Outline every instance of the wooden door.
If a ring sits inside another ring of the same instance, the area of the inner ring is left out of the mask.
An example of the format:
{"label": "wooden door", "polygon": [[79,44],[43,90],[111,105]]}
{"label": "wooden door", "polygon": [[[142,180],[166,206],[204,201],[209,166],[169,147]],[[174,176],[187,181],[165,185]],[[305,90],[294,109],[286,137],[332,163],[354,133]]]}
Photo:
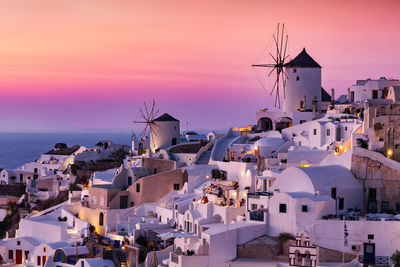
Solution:
{"label": "wooden door", "polygon": [[18,249],[16,251],[16,264],[22,264],[22,250]]}

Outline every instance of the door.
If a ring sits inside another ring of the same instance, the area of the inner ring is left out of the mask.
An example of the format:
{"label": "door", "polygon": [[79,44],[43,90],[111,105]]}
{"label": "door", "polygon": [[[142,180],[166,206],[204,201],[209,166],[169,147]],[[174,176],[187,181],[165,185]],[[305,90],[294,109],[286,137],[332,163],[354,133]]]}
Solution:
{"label": "door", "polygon": [[16,264],[22,264],[22,250],[18,249],[16,251]]}
{"label": "door", "polygon": [[120,209],[126,209],[128,206],[128,196],[120,196]]}
{"label": "door", "polygon": [[44,266],[46,262],[47,258],[47,256],[42,256],[42,266]]}
{"label": "door", "polygon": [[363,257],[364,262],[362,263],[367,264],[375,264],[375,244],[373,243],[364,243],[364,259]]}
{"label": "door", "polygon": [[25,250],[25,259],[27,262],[29,255],[29,251]]}

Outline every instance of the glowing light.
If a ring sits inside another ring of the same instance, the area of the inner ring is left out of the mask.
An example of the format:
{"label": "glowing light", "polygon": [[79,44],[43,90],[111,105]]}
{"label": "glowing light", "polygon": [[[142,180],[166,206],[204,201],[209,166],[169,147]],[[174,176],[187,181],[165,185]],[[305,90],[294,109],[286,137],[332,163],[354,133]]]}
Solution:
{"label": "glowing light", "polygon": [[344,147],[342,146],[344,145],[340,145],[339,148],[341,150],[343,150]]}
{"label": "glowing light", "polygon": [[390,149],[387,150],[387,155],[389,158],[393,155],[393,151]]}
{"label": "glowing light", "polygon": [[310,165],[308,164],[299,164],[299,167],[303,168],[304,167],[310,167]]}

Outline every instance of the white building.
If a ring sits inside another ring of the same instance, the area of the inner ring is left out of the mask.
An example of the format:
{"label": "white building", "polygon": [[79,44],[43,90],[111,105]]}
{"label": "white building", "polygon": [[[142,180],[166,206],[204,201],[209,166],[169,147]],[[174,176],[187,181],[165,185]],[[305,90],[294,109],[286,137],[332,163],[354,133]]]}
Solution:
{"label": "white building", "polygon": [[387,79],[386,77],[382,77],[378,79],[357,80],[355,84],[349,87],[348,91],[349,97],[350,102],[360,103],[364,103],[368,99],[386,99],[388,94],[389,86],[400,86],[400,81],[396,79]]}

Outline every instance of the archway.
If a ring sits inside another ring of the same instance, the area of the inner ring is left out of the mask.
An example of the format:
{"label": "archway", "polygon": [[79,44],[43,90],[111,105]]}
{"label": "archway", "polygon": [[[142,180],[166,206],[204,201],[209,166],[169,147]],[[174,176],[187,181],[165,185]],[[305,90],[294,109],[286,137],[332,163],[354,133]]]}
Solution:
{"label": "archway", "polygon": [[104,222],[104,216],[103,212],[100,212],[99,217],[99,225],[102,226],[103,226]]}
{"label": "archway", "polygon": [[264,131],[268,131],[273,129],[273,124],[271,119],[267,117],[264,117],[259,119],[257,124],[258,130]]}

